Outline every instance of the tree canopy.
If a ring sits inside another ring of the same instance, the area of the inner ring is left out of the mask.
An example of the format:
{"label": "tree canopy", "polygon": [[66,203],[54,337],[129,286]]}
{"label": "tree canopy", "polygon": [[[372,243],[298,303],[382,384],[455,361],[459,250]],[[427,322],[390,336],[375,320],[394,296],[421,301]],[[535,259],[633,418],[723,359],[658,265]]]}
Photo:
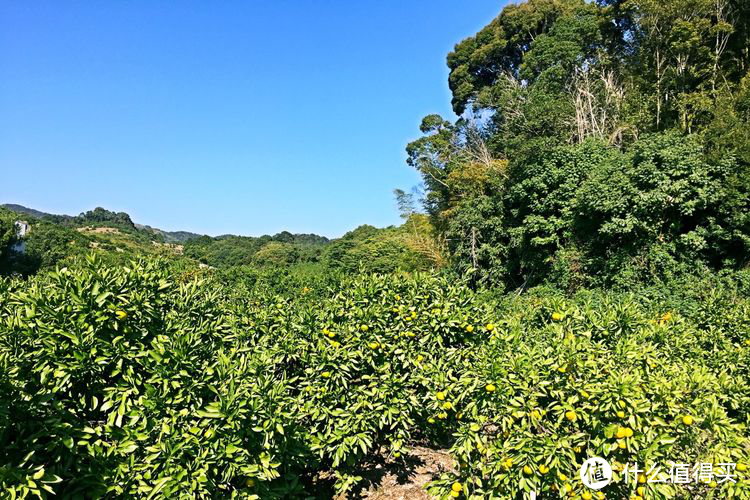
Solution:
{"label": "tree canopy", "polygon": [[676,269],[681,266],[740,267],[747,264],[750,253],[750,131],[750,6],[740,0],[604,0],[594,3],[581,0],[531,0],[505,7],[497,18],[475,35],[457,44],[447,59],[453,108],[460,118],[453,123],[435,114],[425,117],[420,128],[423,135],[407,146],[408,163],[422,174],[425,190],[425,208],[437,232],[445,239],[455,269],[475,271],[477,280],[517,287],[552,280],[574,283],[649,279],[662,268]]}

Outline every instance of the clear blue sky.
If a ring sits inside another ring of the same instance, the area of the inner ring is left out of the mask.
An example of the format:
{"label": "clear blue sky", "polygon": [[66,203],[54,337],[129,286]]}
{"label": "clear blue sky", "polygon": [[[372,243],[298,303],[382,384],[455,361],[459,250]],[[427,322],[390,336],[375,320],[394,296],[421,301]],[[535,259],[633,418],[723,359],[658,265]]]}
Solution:
{"label": "clear blue sky", "polygon": [[399,223],[391,189],[408,189],[420,180],[405,162],[405,144],[418,136],[421,116],[436,112],[452,118],[445,57],[456,42],[475,33],[499,13],[503,1],[407,0],[300,0],[172,2],[162,1],[0,1],[0,203],[17,203],[49,212],[73,214],[99,206],[129,213],[135,221],[170,230],[188,230],[215,235],[227,233],[254,235],[288,230],[337,237],[363,223],[381,226]]}

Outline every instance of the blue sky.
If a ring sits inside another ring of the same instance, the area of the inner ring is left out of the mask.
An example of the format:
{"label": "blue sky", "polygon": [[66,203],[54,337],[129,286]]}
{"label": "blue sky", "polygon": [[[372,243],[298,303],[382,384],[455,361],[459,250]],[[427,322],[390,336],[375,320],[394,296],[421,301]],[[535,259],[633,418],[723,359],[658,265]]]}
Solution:
{"label": "blue sky", "polygon": [[337,237],[363,223],[381,226],[399,223],[391,189],[411,187],[419,182],[418,176],[405,162],[405,144],[419,135],[418,126],[423,115],[435,112],[452,117],[445,56],[456,42],[475,33],[499,13],[503,2],[484,0],[461,2],[446,0],[299,0],[196,2],[183,1],[77,2],[0,0],[0,203],[17,203],[50,212],[74,214],[99,206],[129,213],[135,221],[170,230],[188,230],[214,235],[227,233],[257,235],[289,230]]}

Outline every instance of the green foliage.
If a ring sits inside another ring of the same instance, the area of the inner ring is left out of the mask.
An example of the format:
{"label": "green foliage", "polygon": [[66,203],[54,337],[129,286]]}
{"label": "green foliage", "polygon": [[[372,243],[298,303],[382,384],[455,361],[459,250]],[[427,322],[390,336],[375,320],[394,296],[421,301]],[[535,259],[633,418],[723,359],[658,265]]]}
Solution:
{"label": "green foliage", "polygon": [[0,262],[4,262],[8,257],[10,251],[10,247],[16,236],[15,219],[12,212],[0,207]]}
{"label": "green foliage", "polygon": [[742,268],[748,260],[750,165],[748,123],[748,7],[739,1],[629,1],[531,0],[505,7],[497,18],[475,35],[459,43],[448,56],[454,110],[462,116],[453,124],[435,115],[426,116],[421,127],[424,136],[407,145],[408,163],[422,173],[425,189],[425,207],[440,238],[446,240],[456,271],[474,271],[477,281],[517,288],[547,281],[573,288],[587,283],[633,285],[709,268]]}
{"label": "green foliage", "polygon": [[312,234],[300,234],[294,235],[288,232],[283,232],[273,236],[264,235],[260,237],[222,236],[215,238],[205,236],[189,240],[185,244],[185,255],[195,259],[202,263],[215,267],[227,267],[255,263],[261,265],[271,265],[292,264],[298,262],[316,262],[323,248],[328,242],[327,238]]}
{"label": "green foliage", "polygon": [[[0,280],[0,487],[6,496],[21,495],[163,497],[173,496],[267,498],[334,495],[321,480],[323,472],[336,479],[336,488],[343,492],[358,483],[361,465],[382,452],[396,459],[415,442],[449,445],[458,469],[430,483],[430,492],[445,498],[456,480],[466,498],[511,497],[533,490],[545,496],[566,489],[581,490],[574,476],[583,459],[593,452],[617,464],[674,461],[748,462],[750,412],[750,324],[749,279],[743,274],[684,285],[679,294],[645,290],[640,296],[585,292],[571,298],[543,289],[499,298],[473,292],[462,282],[432,275],[367,275],[308,281],[304,273],[281,275],[277,269],[178,270],[162,261],[112,266],[92,258],[81,264],[22,280]],[[703,496],[748,498],[745,480],[714,490],[698,487]],[[697,492],[659,484],[661,497],[687,497]],[[607,497],[627,497],[631,491],[618,474]],[[618,427],[631,428],[632,437],[616,438]],[[686,414],[694,418],[692,427],[681,423]]]}
{"label": "green foliage", "polygon": [[380,229],[367,225],[363,225],[347,233],[339,239],[332,241],[325,249],[322,256],[323,262],[330,270],[351,274],[361,271],[386,273],[400,270],[407,271],[422,270],[430,268],[433,264],[427,256],[419,253],[418,249],[412,248],[406,238],[409,230],[408,225]]}
{"label": "green foliage", "polygon": [[82,225],[90,225],[99,226],[118,227],[133,231],[137,228],[127,213],[121,212],[118,213],[107,210],[101,207],[96,207],[95,209],[81,214],[75,218],[75,223]]}

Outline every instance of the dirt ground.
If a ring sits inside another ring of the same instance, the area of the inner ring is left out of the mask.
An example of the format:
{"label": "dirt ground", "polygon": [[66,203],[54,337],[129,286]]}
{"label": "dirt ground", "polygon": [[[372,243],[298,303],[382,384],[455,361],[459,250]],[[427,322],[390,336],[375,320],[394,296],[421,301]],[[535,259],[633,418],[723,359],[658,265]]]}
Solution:
{"label": "dirt ground", "polygon": [[418,446],[412,448],[399,459],[389,459],[366,464],[360,474],[364,478],[360,488],[347,495],[338,496],[335,500],[363,499],[372,500],[426,500],[431,498],[423,488],[426,483],[446,472],[453,470],[453,460],[446,450],[435,450]]}

